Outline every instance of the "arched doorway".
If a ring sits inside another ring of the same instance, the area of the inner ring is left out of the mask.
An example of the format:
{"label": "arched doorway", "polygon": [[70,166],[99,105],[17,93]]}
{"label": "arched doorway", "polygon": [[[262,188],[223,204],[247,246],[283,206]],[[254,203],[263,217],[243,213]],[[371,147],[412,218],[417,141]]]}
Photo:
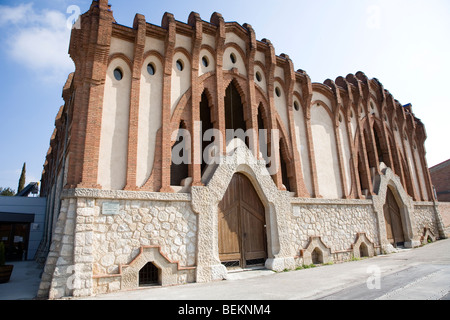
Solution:
{"label": "arched doorway", "polygon": [[386,227],[387,238],[390,243],[395,247],[404,245],[405,239],[403,229],[401,214],[399,206],[392,191],[388,187],[387,189],[386,200],[383,208]]}
{"label": "arched doorway", "polygon": [[254,265],[263,265],[267,257],[267,244],[265,216],[265,209],[257,193],[249,179],[242,174],[236,173],[233,177],[223,198],[219,204],[218,217],[218,222],[219,258],[224,265],[230,267],[234,266],[243,268]]}

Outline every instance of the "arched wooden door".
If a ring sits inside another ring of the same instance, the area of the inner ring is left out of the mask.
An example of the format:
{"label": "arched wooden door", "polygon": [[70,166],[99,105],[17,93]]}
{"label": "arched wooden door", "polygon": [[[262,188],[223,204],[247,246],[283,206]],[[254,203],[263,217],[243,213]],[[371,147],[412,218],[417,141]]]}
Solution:
{"label": "arched wooden door", "polygon": [[263,264],[267,256],[267,246],[265,222],[265,209],[258,195],[251,182],[242,174],[236,173],[233,177],[227,190],[222,200],[219,204],[218,216],[219,240],[219,255],[221,262],[228,266],[239,266],[244,268],[251,265]]}
{"label": "arched wooden door", "polygon": [[401,216],[400,209],[398,205],[394,195],[391,190],[387,187],[387,192],[386,199],[383,210],[384,210],[384,214],[388,241],[395,246],[399,245],[403,245],[405,240],[404,236]]}

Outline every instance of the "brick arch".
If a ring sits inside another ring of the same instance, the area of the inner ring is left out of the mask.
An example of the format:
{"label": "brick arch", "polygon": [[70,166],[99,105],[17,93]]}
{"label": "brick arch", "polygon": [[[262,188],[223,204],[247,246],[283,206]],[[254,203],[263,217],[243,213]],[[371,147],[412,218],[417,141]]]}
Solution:
{"label": "brick arch", "polygon": [[130,71],[133,70],[133,64],[131,61],[125,54],[121,53],[115,53],[111,55],[110,56],[108,60],[108,69],[112,63],[115,59],[120,59],[124,61],[128,66]]}
{"label": "brick arch", "polygon": [[246,81],[243,80],[245,79],[240,79],[240,77],[236,77],[234,76],[224,81],[224,86],[223,97],[225,98],[226,94],[225,93],[231,84],[235,87],[240,96],[242,105],[243,113],[243,120],[244,120],[246,124],[246,128],[248,129],[252,127],[251,118],[251,113],[250,106],[247,99],[248,94],[247,96],[245,93],[248,89],[248,85]]}

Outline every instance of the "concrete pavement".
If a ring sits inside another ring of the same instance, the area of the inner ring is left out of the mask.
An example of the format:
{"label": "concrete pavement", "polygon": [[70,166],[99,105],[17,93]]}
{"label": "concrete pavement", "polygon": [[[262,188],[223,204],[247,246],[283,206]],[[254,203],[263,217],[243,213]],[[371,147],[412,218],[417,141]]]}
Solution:
{"label": "concrete pavement", "polygon": [[[351,262],[342,263],[295,271],[277,273],[267,270],[259,270],[229,274],[229,280],[202,284],[197,283],[171,287],[153,287],[124,292],[120,292],[73,300],[293,300],[308,299],[345,300],[400,299],[408,300],[413,299],[423,300],[432,299],[450,300],[450,239],[431,243],[419,248],[400,250],[400,252]],[[41,270],[34,261],[14,263],[15,267],[10,282],[6,284],[0,284],[0,300],[10,300],[33,299],[38,291]]]}
{"label": "concrete pavement", "polygon": [[271,271],[261,271],[233,276],[230,277],[236,279],[203,284],[198,283],[172,287],[154,287],[131,291],[114,293],[85,298],[89,300],[289,300],[312,299],[361,299],[365,300],[378,299],[448,299],[450,290],[450,238],[433,243],[414,249],[404,249],[397,253],[361,260],[294,271],[275,273]]}
{"label": "concrete pavement", "polygon": [[30,300],[35,298],[39,287],[42,268],[34,261],[22,261],[18,262],[6,263],[15,265],[14,266],[9,283],[0,284],[0,300]]}

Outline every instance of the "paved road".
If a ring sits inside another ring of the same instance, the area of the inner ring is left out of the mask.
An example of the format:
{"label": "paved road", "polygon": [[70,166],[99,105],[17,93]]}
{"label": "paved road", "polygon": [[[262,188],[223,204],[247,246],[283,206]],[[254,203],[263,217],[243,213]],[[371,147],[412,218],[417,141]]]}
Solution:
{"label": "paved road", "polygon": [[89,298],[96,300],[284,300],[317,299],[334,300],[345,299],[349,300],[396,299],[407,300],[411,299],[426,300],[450,299],[450,239],[443,240],[415,249],[406,249],[399,252],[363,260],[288,272],[276,273],[269,271],[261,271],[253,273],[232,274],[233,280],[202,284],[193,284],[171,287],[155,287],[126,292],[113,293]]}

